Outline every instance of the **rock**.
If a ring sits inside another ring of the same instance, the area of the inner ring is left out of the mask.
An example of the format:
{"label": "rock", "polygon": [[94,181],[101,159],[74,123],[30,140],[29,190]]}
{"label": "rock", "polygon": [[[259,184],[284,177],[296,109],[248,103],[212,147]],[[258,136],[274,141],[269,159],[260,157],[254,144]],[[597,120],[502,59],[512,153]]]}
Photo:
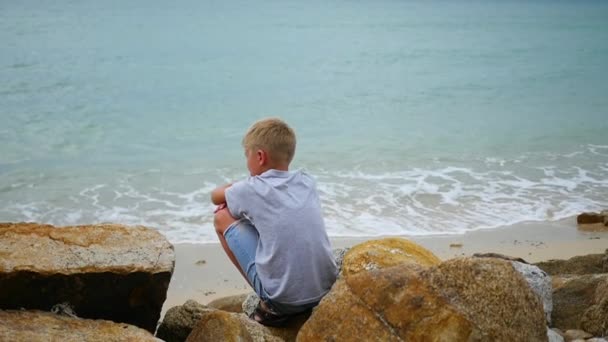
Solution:
{"label": "rock", "polygon": [[604,300],[598,305],[594,305],[585,311],[585,312],[581,318],[580,327],[593,334],[599,336],[608,336],[608,301]]}
{"label": "rock", "polygon": [[536,293],[543,304],[546,319],[549,324],[551,321],[551,312],[553,307],[552,300],[552,292],[551,277],[545,272],[537,266],[531,265],[521,258],[517,258],[496,253],[475,253],[472,257],[484,257],[495,258],[510,261],[512,265],[524,278],[528,283],[532,290]]}
{"label": "rock", "polygon": [[337,248],[332,251],[334,256],[337,267],[339,271],[339,276],[341,275],[342,269],[343,260],[345,255],[350,249],[351,248]]}
{"label": "rock", "polygon": [[47,311],[57,304],[63,303],[70,306],[81,318],[104,319],[136,325],[151,332],[155,331],[174,266],[174,247],[157,231],[141,227],[129,227],[108,224],[70,227],[56,227],[31,223],[0,223],[0,309],[37,309]]}
{"label": "rock", "polygon": [[240,294],[242,295],[237,295],[219,298],[207,304],[209,307],[221,310],[230,312],[239,313],[243,312],[242,306],[243,302],[248,298],[248,294]]}
{"label": "rock", "polygon": [[414,263],[424,267],[433,266],[439,264],[441,260],[429,251],[415,243],[405,239],[399,238],[387,238],[379,240],[371,240],[352,247],[345,255],[342,267],[342,272],[344,276],[349,276],[364,270],[373,270],[397,265],[403,263]]}
{"label": "rock", "polygon": [[530,264],[522,258],[509,256],[503,254],[495,253],[475,253],[474,252],[473,257],[481,257],[496,258],[511,261],[519,262],[525,264]]}
{"label": "rock", "polygon": [[551,329],[547,328],[547,332],[548,342],[565,342],[564,337],[563,337],[557,332]]}
{"label": "rock", "polygon": [[551,277],[537,266],[522,263],[515,261],[511,261],[512,266],[522,275],[534,292],[539,298],[543,304],[546,320],[549,324],[551,321],[551,313],[553,309],[552,292]]}
{"label": "rock", "polygon": [[542,304],[538,297],[512,266],[512,262],[504,262],[500,260],[463,258],[450,260],[439,265],[435,268],[425,272],[433,289],[445,298],[450,299],[450,303],[463,312],[474,322],[479,331],[470,336],[477,336],[484,340],[519,340],[523,341],[546,340],[546,329],[545,318]]}
{"label": "rock", "polygon": [[54,305],[49,311],[55,314],[67,316],[76,318],[77,316],[73,308],[68,304],[70,303],[61,303]]}
{"label": "rock", "polygon": [[577,223],[580,224],[589,224],[600,223],[604,223],[604,217],[605,216],[600,213],[590,212],[586,212],[577,216]]}
{"label": "rock", "polygon": [[41,311],[7,310],[9,311],[0,311],[0,341],[19,341],[38,342],[55,341],[70,342],[93,341],[160,341],[147,331],[125,323],[117,323],[105,320],[95,320],[74,318]]}
{"label": "rock", "polygon": [[608,210],[605,210],[599,213],[589,212],[581,214],[577,217],[578,229],[585,231],[592,232],[603,232],[608,231],[606,227],[608,227]]}
{"label": "rock", "polygon": [[[348,283],[353,278],[361,278],[367,281],[373,281],[369,276],[372,272],[362,272],[349,278],[339,278],[330,291],[322,300],[320,304],[312,314],[310,319],[304,324],[297,337],[297,342],[336,341],[399,341],[398,337],[394,335],[392,326],[388,325],[383,317],[377,316],[373,308],[383,312],[386,307],[371,308],[356,294],[352,291]],[[396,266],[392,268],[372,271],[383,274],[397,272],[392,269],[405,266]],[[386,285],[381,283],[381,287],[376,287],[377,290],[383,290]]]}
{"label": "rock", "polygon": [[608,249],[607,252],[603,254],[592,254],[573,257],[567,260],[552,260],[536,263],[535,265],[539,267],[546,272],[551,275],[580,274],[578,275],[587,274],[605,273],[608,272],[608,263],[604,260],[608,254]]}
{"label": "rock", "polygon": [[593,337],[594,336],[582,330],[579,330],[571,329],[566,331],[565,330],[564,336],[565,334],[565,340],[568,341],[579,339],[585,340],[585,339]]}
{"label": "rock", "polygon": [[251,292],[253,293],[248,294],[245,300],[242,304],[242,311],[248,318],[254,312],[260,301],[260,299],[255,292]]}
{"label": "rock", "polygon": [[188,300],[183,305],[170,308],[165,314],[164,318],[157,331],[156,336],[167,342],[181,342],[185,341],[203,315],[216,310],[216,309],[207,307],[192,300]]}
{"label": "rock", "polygon": [[212,342],[221,341],[261,341],[270,342],[295,341],[297,335],[300,328],[308,316],[306,314],[293,317],[286,326],[281,328],[273,328],[264,326],[250,319],[243,314],[231,313],[219,310],[214,311],[205,313],[187,338],[186,342],[201,342],[208,341]]}
{"label": "rock", "polygon": [[580,323],[580,327],[586,331],[596,336],[608,336],[608,277],[598,284],[596,288],[594,302],[595,304],[589,307],[582,315]]}
{"label": "rock", "polygon": [[542,305],[538,298],[509,262],[486,258],[464,258],[450,260],[428,268],[407,263],[391,267],[360,272],[349,276],[340,278],[329,293],[324,298],[300,331],[298,341],[346,340],[409,341],[480,341],[547,341],[547,332]]}
{"label": "rock", "polygon": [[[574,329],[578,329],[583,315],[586,311],[596,304],[595,294],[599,284],[604,283],[608,280],[608,274],[598,274],[596,275],[564,276],[554,277],[552,282],[553,288],[553,307],[552,318],[553,326],[563,330]],[[589,322],[596,322],[590,315]]]}

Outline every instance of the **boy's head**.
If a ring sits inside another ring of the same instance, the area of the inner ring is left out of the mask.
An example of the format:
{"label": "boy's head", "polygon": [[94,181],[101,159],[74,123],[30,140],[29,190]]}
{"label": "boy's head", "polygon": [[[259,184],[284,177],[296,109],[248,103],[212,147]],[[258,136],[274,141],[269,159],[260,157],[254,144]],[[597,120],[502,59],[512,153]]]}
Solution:
{"label": "boy's head", "polygon": [[244,148],[247,159],[247,165],[251,175],[258,175],[270,169],[287,170],[289,165],[292,160],[295,153],[296,139],[294,131],[283,121],[277,118],[267,118],[255,122],[248,130],[243,139],[242,144]]}

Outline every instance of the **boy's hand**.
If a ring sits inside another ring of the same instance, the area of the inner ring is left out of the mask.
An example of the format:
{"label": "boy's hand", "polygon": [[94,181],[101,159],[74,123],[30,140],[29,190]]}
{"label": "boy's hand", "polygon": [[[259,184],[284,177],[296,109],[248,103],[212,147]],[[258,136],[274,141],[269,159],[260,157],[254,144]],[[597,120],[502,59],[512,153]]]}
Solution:
{"label": "boy's hand", "polygon": [[217,207],[214,211],[214,214],[221,210],[225,208],[227,208],[227,204],[225,203],[223,203],[218,206]]}

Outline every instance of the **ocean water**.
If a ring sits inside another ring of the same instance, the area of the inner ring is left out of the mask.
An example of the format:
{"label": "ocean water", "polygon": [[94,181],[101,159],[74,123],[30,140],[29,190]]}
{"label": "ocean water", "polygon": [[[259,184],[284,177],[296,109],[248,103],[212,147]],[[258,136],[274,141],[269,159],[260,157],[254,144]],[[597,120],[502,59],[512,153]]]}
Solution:
{"label": "ocean water", "polygon": [[215,242],[209,193],[217,185],[247,176],[240,140],[247,127],[258,118],[277,115],[288,121],[298,133],[298,148],[292,168],[304,168],[317,178],[329,236],[347,236],[457,234],[476,229],[486,229],[526,221],[553,221],[585,211],[608,209],[608,1],[306,1],[176,1],[23,1],[0,1],[0,221],[33,221],[64,225],[110,222],[155,227],[173,242]]}

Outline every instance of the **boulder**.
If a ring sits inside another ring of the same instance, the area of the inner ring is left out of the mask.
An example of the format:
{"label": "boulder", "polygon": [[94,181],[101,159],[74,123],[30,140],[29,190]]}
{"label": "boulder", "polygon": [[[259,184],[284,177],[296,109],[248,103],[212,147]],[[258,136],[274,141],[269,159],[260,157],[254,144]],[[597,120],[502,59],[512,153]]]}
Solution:
{"label": "boulder", "polygon": [[[599,285],[608,281],[608,274],[597,274],[595,275],[565,276],[553,277],[552,283],[553,287],[553,305],[552,320],[553,326],[565,331],[571,329],[578,329],[580,325],[583,314],[597,304],[596,299],[596,293]],[[596,324],[590,322],[597,322],[590,311],[588,319],[589,324]]]}
{"label": "boulder", "polygon": [[[383,312],[385,307],[371,308],[356,294],[350,288],[348,281],[359,278],[371,282],[373,277],[370,277],[371,273],[375,276],[388,273],[397,273],[401,271],[392,268],[400,268],[404,266],[394,266],[396,267],[369,272],[365,271],[348,278],[341,278],[337,280],[332,289],[322,300],[320,304],[313,312],[309,320],[304,324],[297,337],[297,341],[301,342],[332,341],[400,341],[399,337],[395,335],[393,327],[387,324],[382,316],[378,316],[376,310]],[[368,283],[369,289],[376,286],[372,283]],[[383,290],[383,287],[376,287],[377,290]],[[424,297],[419,297],[422,302]],[[431,302],[426,304],[430,306]]]}
{"label": "boulder", "polygon": [[577,223],[580,224],[587,224],[604,223],[604,218],[605,216],[601,213],[590,212],[586,212],[577,216]]}
{"label": "boulder", "polygon": [[608,254],[608,250],[602,254],[591,254],[573,257],[567,260],[562,260],[554,259],[537,263],[535,265],[539,267],[546,272],[551,275],[580,274],[578,275],[589,274],[604,273],[608,272],[608,262],[604,261]]}
{"label": "boulder", "polygon": [[553,305],[552,302],[552,292],[551,277],[545,272],[537,266],[531,265],[524,260],[523,259],[496,253],[475,253],[474,257],[496,258],[512,262],[512,266],[521,274],[528,283],[531,288],[539,297],[542,302],[547,322],[551,323],[551,313]]}
{"label": "boulder", "polygon": [[232,313],[219,310],[204,313],[200,320],[187,338],[187,342],[208,342],[225,341],[229,342],[246,341],[259,341],[272,342],[295,341],[297,335],[300,328],[307,318],[307,315],[294,316],[285,327],[279,328],[266,327],[250,319],[243,314],[237,313]]}
{"label": "boulder", "polygon": [[0,312],[0,341],[19,341],[38,342],[55,341],[70,342],[93,341],[160,341],[149,332],[140,328],[124,323],[117,323],[109,321],[74,318],[41,311],[8,310]]}
{"label": "boulder", "polygon": [[200,304],[193,300],[188,300],[183,305],[170,308],[165,314],[164,318],[155,335],[167,342],[181,342],[185,341],[201,318],[204,314],[217,310]]}
{"label": "boulder", "polygon": [[538,267],[533,265],[528,264],[515,261],[511,261],[512,266],[522,275],[535,294],[536,294],[542,302],[547,323],[551,323],[551,313],[553,309],[552,290],[551,278],[548,274]]}
{"label": "boulder", "polygon": [[35,309],[47,311],[57,304],[65,304],[72,308],[80,318],[104,319],[136,325],[151,332],[155,331],[174,266],[175,257],[173,247],[160,232],[142,227],[129,227],[107,224],[67,227],[57,227],[32,223],[0,223],[0,309]]}
{"label": "boulder", "polygon": [[357,245],[351,248],[344,256],[342,267],[342,275],[349,276],[364,270],[373,270],[398,265],[402,263],[414,263],[423,267],[430,267],[438,264],[442,261],[431,252],[415,243],[405,239],[399,238],[388,238],[379,240],[371,240]]}
{"label": "boulder", "polygon": [[340,278],[314,311],[299,333],[297,341],[345,340],[418,341],[465,341],[469,340],[506,341],[546,341],[548,337],[542,303],[508,261],[485,258],[462,258],[449,260],[438,265],[426,268],[415,264],[405,263],[392,267],[362,271],[347,277]]}
{"label": "boulder", "polygon": [[580,323],[580,328],[596,336],[608,336],[608,278],[606,278],[600,282],[596,288],[594,301],[594,305],[591,305],[582,315]]}
{"label": "boulder", "polygon": [[239,313],[243,312],[242,306],[243,302],[248,298],[248,294],[240,294],[242,295],[237,295],[220,298],[212,301],[207,304],[209,307],[221,310],[230,312]]}

